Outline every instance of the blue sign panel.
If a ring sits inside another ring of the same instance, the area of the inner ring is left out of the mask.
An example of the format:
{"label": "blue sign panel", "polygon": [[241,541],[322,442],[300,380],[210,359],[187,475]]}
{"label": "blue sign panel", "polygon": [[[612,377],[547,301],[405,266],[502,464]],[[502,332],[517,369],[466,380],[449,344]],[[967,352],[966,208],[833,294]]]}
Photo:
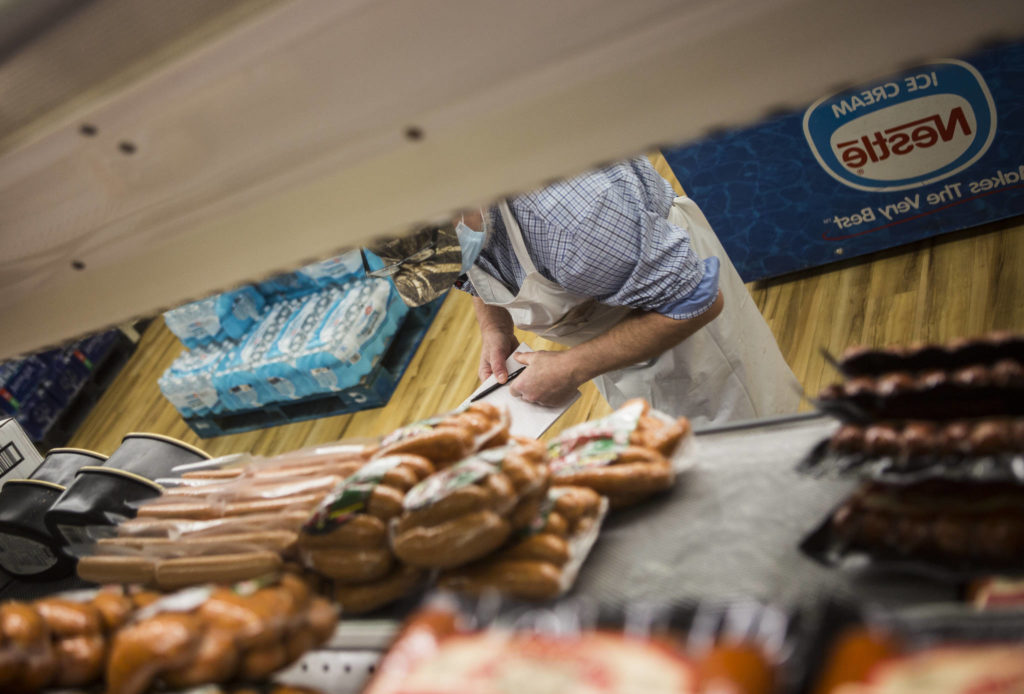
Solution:
{"label": "blue sign panel", "polygon": [[684,188],[701,206],[745,281],[772,277],[1024,213],[1024,43],[992,49],[963,60],[940,60],[820,99],[803,112],[778,117],[745,130],[723,134],[663,153]]}

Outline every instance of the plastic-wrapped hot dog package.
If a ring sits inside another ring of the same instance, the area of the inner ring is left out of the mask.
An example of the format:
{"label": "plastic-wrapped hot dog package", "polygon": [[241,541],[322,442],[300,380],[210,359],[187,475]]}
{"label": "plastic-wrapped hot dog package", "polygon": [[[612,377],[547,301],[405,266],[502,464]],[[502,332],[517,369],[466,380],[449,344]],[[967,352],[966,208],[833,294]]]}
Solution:
{"label": "plastic-wrapped hot dog package", "polygon": [[181,478],[178,484],[189,484],[200,485],[205,482],[247,477],[262,481],[291,477],[334,474],[344,477],[352,473],[368,461],[377,448],[375,444],[356,440],[310,447],[266,458],[253,457],[246,454],[237,454],[209,461],[178,466],[172,471]]}
{"label": "plastic-wrapped hot dog package", "polygon": [[546,600],[562,596],[570,589],[586,557],[597,538],[608,504],[606,500],[588,487],[551,487],[536,518],[493,554],[471,564],[444,572],[439,579],[439,585],[445,589],[473,594],[496,591],[508,597],[527,600]]}
{"label": "plastic-wrapped hot dog package", "polygon": [[848,423],[838,428],[830,438],[818,444],[800,464],[797,470],[816,476],[855,477],[897,484],[918,482],[930,479],[948,479],[975,482],[1009,482],[1024,483],[1024,417],[991,417],[978,419],[945,421],[909,420],[860,424]]}
{"label": "plastic-wrapped hot dog package", "polygon": [[140,610],[115,634],[105,668],[107,694],[141,694],[157,684],[169,689],[183,689],[205,684],[237,681],[261,682],[308,651],[326,642],[333,633],[337,623],[337,609],[324,599],[313,595],[308,585],[300,578],[287,573],[272,581],[252,581],[232,586],[191,588],[163,598]]}
{"label": "plastic-wrapped hot dog package", "polygon": [[672,419],[651,410],[649,404],[641,399],[632,399],[606,417],[572,427],[555,438],[549,445],[550,465],[554,484],[588,487],[607,497],[613,509],[634,504],[673,485],[676,475],[688,468],[693,461],[689,450],[692,445],[690,424],[686,418]]}
{"label": "plastic-wrapped hot dog package", "polygon": [[[138,517],[118,528],[116,536],[97,539],[79,560],[78,573],[81,578],[96,582],[129,582],[156,586],[166,591],[211,582],[229,582],[249,579],[280,569],[285,561],[296,558],[297,531],[315,506],[343,479],[336,475],[288,478],[270,483],[253,483],[250,479],[230,481],[198,488],[181,486],[140,507]],[[203,488],[202,496],[192,493]]]}
{"label": "plastic-wrapped hot dog package", "polygon": [[527,527],[536,517],[545,499],[550,478],[544,445],[536,441],[518,440],[506,445],[481,451],[428,477],[406,493],[401,516],[391,522],[391,545],[397,557],[409,566],[434,569],[453,568],[484,557],[500,547],[518,530]]}
{"label": "plastic-wrapped hot dog package", "polygon": [[[130,582],[156,586],[168,590],[210,582],[229,582],[252,578],[281,568],[285,562],[297,559],[298,532],[316,506],[350,474],[366,463],[367,449],[361,445],[301,451],[274,458],[251,460],[245,465],[236,460],[227,468],[192,466],[182,474],[195,473],[166,488],[161,496],[141,504],[135,517],[119,525],[114,536],[100,537],[80,551],[78,573],[81,578],[96,582]],[[231,475],[210,475],[217,470],[231,470]]]}
{"label": "plastic-wrapped hot dog package", "polygon": [[302,563],[335,583],[334,597],[347,613],[359,614],[371,611],[403,597],[420,585],[424,572],[396,561],[388,542],[388,523],[402,514],[406,492],[434,473],[434,466],[427,458],[413,454],[394,454],[375,459],[347,478],[324,499],[303,527],[299,539]]}
{"label": "plastic-wrapped hot dog package", "polygon": [[410,453],[426,457],[439,469],[446,467],[480,450],[505,444],[509,439],[509,424],[507,411],[485,402],[477,402],[452,412],[408,425],[397,429],[382,439],[379,449],[375,455],[379,457],[400,453]]}
{"label": "plastic-wrapped hot dog package", "polygon": [[977,613],[959,606],[943,606],[922,611],[867,615],[862,621],[852,621],[826,630],[826,649],[815,677],[806,689],[813,694],[881,694],[911,692],[926,694],[1008,694],[1020,692],[1024,686],[1024,613]]}
{"label": "plastic-wrapped hot dog package", "polygon": [[802,542],[801,549],[810,556],[826,564],[840,566],[869,564],[876,567],[911,571],[957,581],[997,573],[1019,574],[1024,572],[1024,486],[1000,484],[971,484],[935,480],[912,485],[865,484],[844,502]]}
{"label": "plastic-wrapped hot dog package", "polygon": [[455,601],[444,595],[436,597],[408,621],[380,664],[365,693],[370,694],[440,694],[470,692],[484,694],[507,691],[570,694],[587,692],[669,694],[728,692],[739,694],[772,694],[787,680],[784,671],[791,636],[787,615],[770,608],[754,606],[665,610],[640,609],[622,614],[604,615],[584,604],[562,603],[546,609],[499,606],[489,599]]}
{"label": "plastic-wrapped hot dog package", "polygon": [[129,592],[117,587],[106,587],[99,590],[63,594],[30,602],[8,601],[0,605],[0,691],[16,693],[38,691],[51,687],[84,687],[101,681],[112,635],[125,624],[132,613],[156,598],[155,594],[139,591]]}

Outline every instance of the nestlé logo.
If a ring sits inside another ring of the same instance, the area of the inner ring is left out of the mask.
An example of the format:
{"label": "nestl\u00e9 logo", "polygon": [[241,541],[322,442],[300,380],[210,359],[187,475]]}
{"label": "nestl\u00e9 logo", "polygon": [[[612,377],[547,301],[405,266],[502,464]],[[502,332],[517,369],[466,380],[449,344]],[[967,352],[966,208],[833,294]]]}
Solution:
{"label": "nestl\u00e9 logo", "polygon": [[996,116],[992,97],[980,74],[970,65],[961,61],[948,60],[934,63],[862,87],[823,98],[809,108],[804,117],[804,134],[815,157],[826,172],[849,187],[862,190],[891,191],[920,187],[948,177],[969,166],[986,152],[995,134]]}

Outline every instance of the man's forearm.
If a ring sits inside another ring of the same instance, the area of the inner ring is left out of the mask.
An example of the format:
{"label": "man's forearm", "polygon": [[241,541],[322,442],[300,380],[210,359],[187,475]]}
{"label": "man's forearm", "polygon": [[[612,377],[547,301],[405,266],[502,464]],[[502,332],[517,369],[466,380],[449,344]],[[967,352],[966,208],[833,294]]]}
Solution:
{"label": "man's forearm", "polygon": [[720,293],[708,311],[692,319],[677,320],[655,313],[635,311],[605,333],[563,352],[561,356],[576,382],[583,383],[601,374],[649,360],[674,347],[706,325],[719,315],[724,304],[723,297]]}
{"label": "man's forearm", "polygon": [[477,296],[473,296],[472,300],[478,323],[482,333],[493,332],[500,332],[509,335],[514,335],[514,324],[508,311],[501,307],[487,305]]}

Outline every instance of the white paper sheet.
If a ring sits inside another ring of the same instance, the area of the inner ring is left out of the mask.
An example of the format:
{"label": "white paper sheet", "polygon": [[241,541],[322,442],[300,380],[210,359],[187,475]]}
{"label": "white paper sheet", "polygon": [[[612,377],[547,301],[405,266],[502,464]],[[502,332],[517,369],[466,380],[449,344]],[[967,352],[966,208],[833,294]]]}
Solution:
{"label": "white paper sheet", "polygon": [[[557,407],[546,407],[526,402],[519,398],[513,397],[508,386],[503,386],[480,400],[508,409],[511,420],[510,431],[512,435],[533,438],[539,437],[580,397],[579,391],[564,405]],[[489,376],[463,404],[468,403],[476,394],[497,383],[495,376]],[[508,372],[513,373],[524,366],[510,356],[506,362]],[[528,345],[521,344],[515,352],[528,352],[533,351]]]}

